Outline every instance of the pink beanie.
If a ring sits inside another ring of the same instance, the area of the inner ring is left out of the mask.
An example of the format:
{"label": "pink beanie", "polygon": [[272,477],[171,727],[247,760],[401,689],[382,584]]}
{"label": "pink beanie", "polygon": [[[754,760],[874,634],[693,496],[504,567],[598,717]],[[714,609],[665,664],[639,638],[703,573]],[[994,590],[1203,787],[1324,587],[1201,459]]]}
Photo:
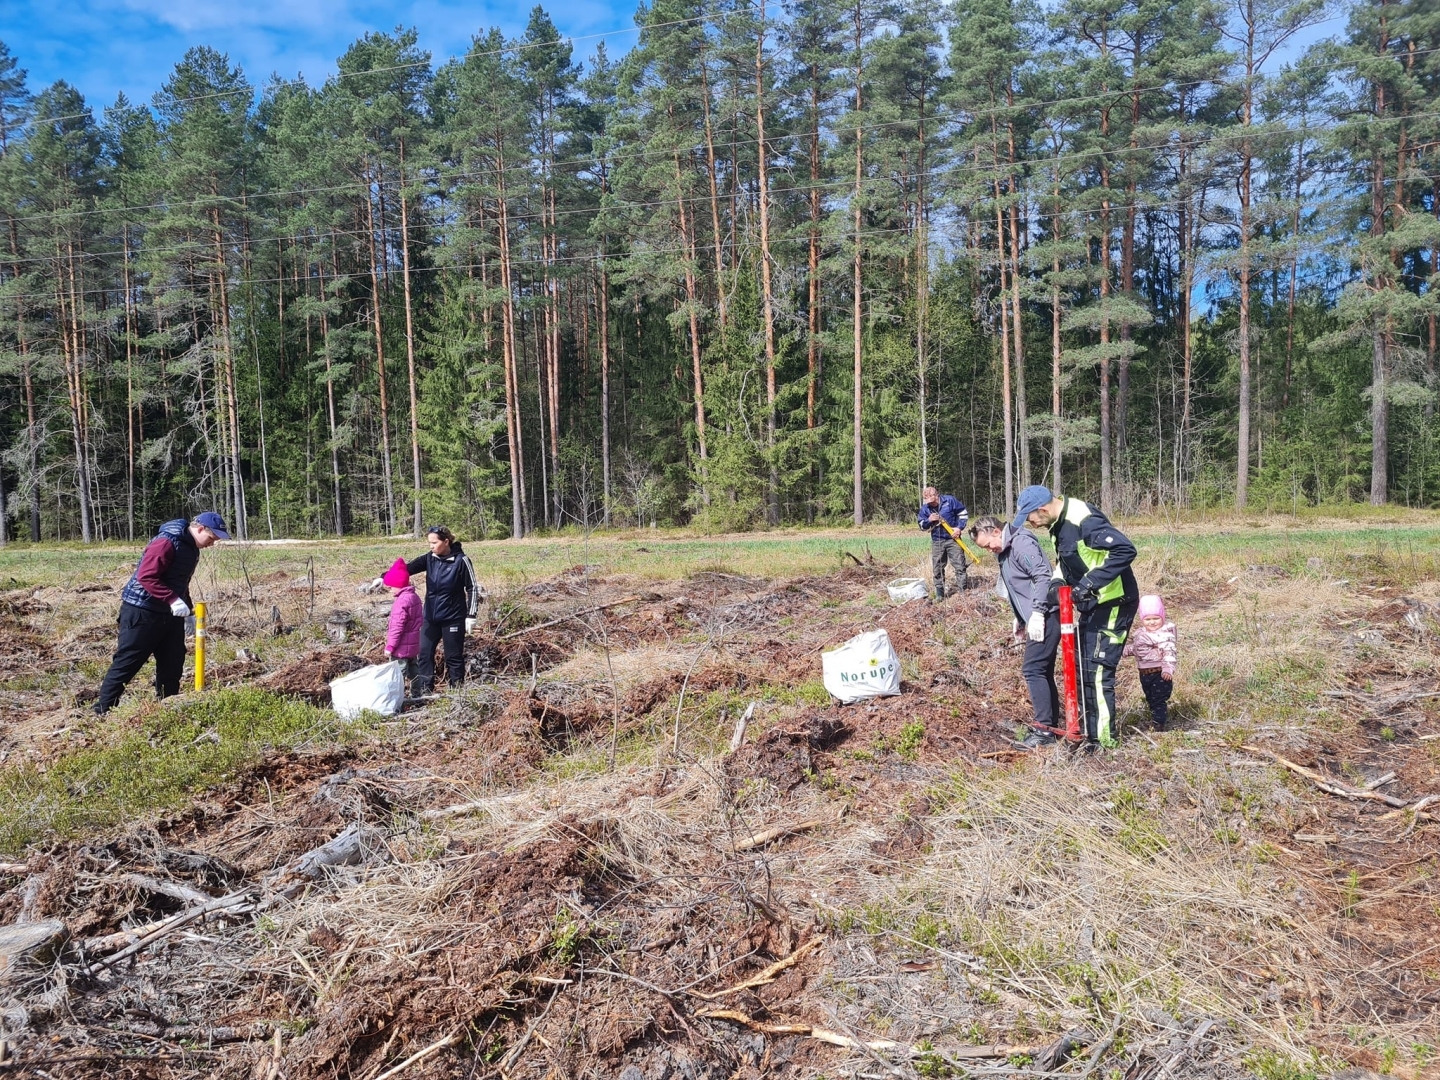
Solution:
{"label": "pink beanie", "polygon": [[409,584],[410,577],[406,562],[403,558],[397,558],[381,579],[384,585],[395,588],[400,588]]}
{"label": "pink beanie", "polygon": [[1148,594],[1140,597],[1137,617],[1142,619],[1151,616],[1158,616],[1163,620],[1166,616],[1166,608],[1160,595]]}

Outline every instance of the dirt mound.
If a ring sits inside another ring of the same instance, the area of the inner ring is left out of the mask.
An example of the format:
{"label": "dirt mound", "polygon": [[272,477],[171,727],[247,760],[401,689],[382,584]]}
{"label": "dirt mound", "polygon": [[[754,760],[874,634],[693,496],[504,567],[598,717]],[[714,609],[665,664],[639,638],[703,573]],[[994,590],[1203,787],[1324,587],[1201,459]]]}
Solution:
{"label": "dirt mound", "polygon": [[466,647],[466,678],[482,678],[498,675],[529,675],[532,671],[543,672],[561,663],[573,654],[574,646],[557,627],[546,631],[539,630],[507,639],[479,637]]}
{"label": "dirt mound", "polygon": [[[409,1045],[420,1047],[454,1036],[454,1046],[467,1029],[487,1033],[513,1020],[538,991],[553,990],[564,983],[566,952],[563,927],[557,926],[556,897],[574,894],[592,886],[587,876],[596,873],[575,842],[548,841],[507,853],[492,851],[473,857],[434,914],[434,927],[420,939],[407,942],[406,954],[384,965],[368,968],[349,982],[341,999],[318,1015],[315,1026],[289,1047],[286,1075],[298,1079],[364,1074],[380,1069],[397,1034],[403,1034]],[[365,935],[364,924],[350,928],[353,935]]]}
{"label": "dirt mound", "polygon": [[288,664],[255,680],[260,687],[281,694],[297,697],[318,705],[328,705],[331,699],[330,681],[342,675],[378,661],[384,657],[368,658],[348,652],[317,647],[301,659]]}

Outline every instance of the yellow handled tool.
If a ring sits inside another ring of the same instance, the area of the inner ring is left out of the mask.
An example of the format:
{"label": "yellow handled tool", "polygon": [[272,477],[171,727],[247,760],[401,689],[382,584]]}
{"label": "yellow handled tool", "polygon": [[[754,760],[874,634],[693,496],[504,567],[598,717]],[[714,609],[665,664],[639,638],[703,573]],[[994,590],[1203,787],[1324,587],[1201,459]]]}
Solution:
{"label": "yellow handled tool", "polygon": [[194,673],[194,690],[203,691],[205,687],[206,647],[208,634],[206,616],[206,606],[204,602],[198,602],[194,605],[195,627]]}
{"label": "yellow handled tool", "polygon": [[939,522],[971,561],[975,565],[979,565],[981,560],[969,545],[963,540],[962,535],[950,526],[942,517]]}

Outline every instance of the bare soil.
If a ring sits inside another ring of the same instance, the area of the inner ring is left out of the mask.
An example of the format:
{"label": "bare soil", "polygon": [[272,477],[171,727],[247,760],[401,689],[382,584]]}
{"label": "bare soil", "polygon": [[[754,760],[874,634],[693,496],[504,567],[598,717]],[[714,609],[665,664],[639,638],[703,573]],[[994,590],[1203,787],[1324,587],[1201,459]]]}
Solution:
{"label": "bare soil", "polygon": [[[1262,1052],[1389,1068],[1409,1080],[1435,1075],[1403,1042],[1440,1029],[1440,907],[1434,889],[1440,803],[1413,809],[1437,784],[1440,649],[1435,602],[1375,586],[1328,627],[1329,657],[1311,723],[1259,724],[1204,715],[1202,686],[1177,703],[1178,735],[1141,731],[1133,673],[1121,680],[1136,728],[1117,754],[1022,754],[1010,743],[1029,706],[992,574],[971,573],[973,589],[943,604],[880,602],[888,568],[855,565],[830,576],[777,582],[709,572],[663,587],[578,567],[522,590],[528,632],[496,623],[469,644],[469,687],[404,715],[360,745],[277,755],[176,813],[2,857],[0,923],[60,918],[72,942],[58,963],[0,986],[0,1072],[53,1077],[415,1078],[464,1076],[673,1078],[862,1075],[1049,1075],[1030,1060],[1070,1031],[1084,1047],[1068,1070],[1132,1080],[1241,1076]],[[1197,927],[1211,984],[1142,986],[1149,963],[1099,939],[1020,940],[1016,913],[1066,897],[1026,895],[1026,866],[998,871],[1008,841],[963,807],[964,792],[994,789],[997,814],[1026,783],[1055,794],[1048,815],[1100,814],[1112,834],[1134,826],[1111,792],[1130,792],[1173,851],[1190,850],[1293,918],[1294,928]],[[97,665],[109,654],[113,596],[46,588],[0,594],[0,759],[44,761],[66,750]],[[319,624],[244,649],[211,670],[219,685],[251,684],[324,705],[330,679],[378,658],[385,606],[332,582],[320,599],[353,613],[347,641],[325,642]],[[358,821],[378,835],[362,864],[342,867],[259,916],[205,917],[109,966],[95,941],[247,887]],[[816,702],[820,650],[882,625],[905,664],[902,695],[844,708]],[[1235,616],[1236,586],[1194,572],[1165,582],[1171,613],[1183,625]],[[948,864],[959,896],[993,873],[976,903],[916,892],[913,910],[898,907],[893,883],[974,841],[988,854]],[[1334,796],[1240,747],[1268,749],[1354,790],[1372,782],[1411,809]],[[761,702],[744,745],[712,756],[698,748],[724,742],[743,701]],[[236,616],[216,637],[250,643],[264,626]],[[310,587],[280,575],[256,584],[262,612],[270,591]],[[553,619],[630,596],[642,598],[545,627]],[[989,1043],[1012,1048],[986,1059],[955,1056]],[[1093,956],[1110,947],[1114,986]],[[52,633],[56,612],[69,613],[71,629]],[[839,1047],[799,1028],[851,1040]]]}

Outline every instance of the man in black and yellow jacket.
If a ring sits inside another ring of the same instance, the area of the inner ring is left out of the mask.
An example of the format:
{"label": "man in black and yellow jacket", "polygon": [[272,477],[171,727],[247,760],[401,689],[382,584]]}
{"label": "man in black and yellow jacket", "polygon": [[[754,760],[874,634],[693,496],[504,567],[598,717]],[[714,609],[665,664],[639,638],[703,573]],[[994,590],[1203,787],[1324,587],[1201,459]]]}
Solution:
{"label": "man in black and yellow jacket", "polygon": [[1040,484],[1023,489],[1018,498],[1014,527],[1048,528],[1055,546],[1055,582],[1071,585],[1079,622],[1080,689],[1083,695],[1087,738],[1106,746],[1116,745],[1115,672],[1140,599],[1132,564],[1137,553],[1133,544],[1092,504],[1058,495]]}

